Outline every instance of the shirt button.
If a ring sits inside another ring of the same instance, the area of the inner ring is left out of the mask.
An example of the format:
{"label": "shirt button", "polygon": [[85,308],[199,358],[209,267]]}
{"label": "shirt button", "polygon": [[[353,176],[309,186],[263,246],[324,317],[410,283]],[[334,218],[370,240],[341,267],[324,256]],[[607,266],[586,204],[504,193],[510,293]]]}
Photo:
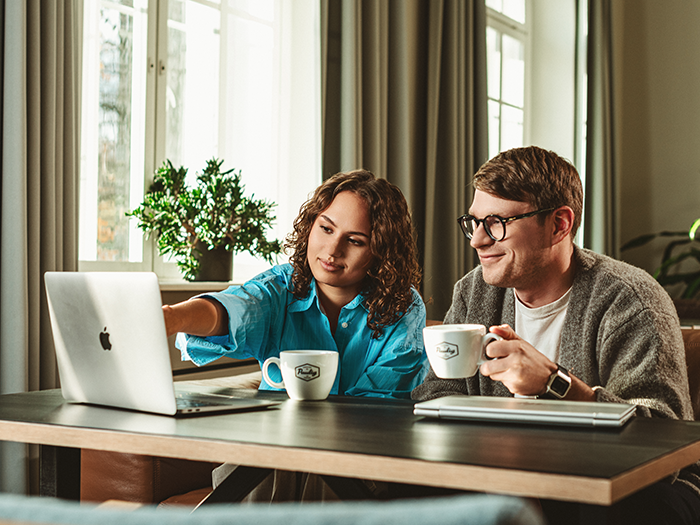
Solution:
{"label": "shirt button", "polygon": [[341,326],[343,327],[341,328],[346,328],[348,327],[348,323],[347,322],[343,322]]}

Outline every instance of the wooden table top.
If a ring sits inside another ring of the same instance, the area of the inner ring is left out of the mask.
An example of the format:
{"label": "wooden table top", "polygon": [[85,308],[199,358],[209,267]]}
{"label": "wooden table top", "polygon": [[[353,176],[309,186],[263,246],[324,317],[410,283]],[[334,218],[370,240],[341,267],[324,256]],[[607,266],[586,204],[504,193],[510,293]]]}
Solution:
{"label": "wooden table top", "polygon": [[[413,402],[367,398],[331,397],[323,402],[297,402],[289,400],[283,392],[218,391],[281,400],[281,405],[261,411],[180,418],[66,403],[58,390],[0,395],[0,440],[70,447],[97,449],[310,472],[342,476],[608,505],[700,459],[700,423],[655,419],[634,418],[622,429],[576,428],[435,420],[412,415]],[[212,391],[208,387],[196,386],[201,390]]]}

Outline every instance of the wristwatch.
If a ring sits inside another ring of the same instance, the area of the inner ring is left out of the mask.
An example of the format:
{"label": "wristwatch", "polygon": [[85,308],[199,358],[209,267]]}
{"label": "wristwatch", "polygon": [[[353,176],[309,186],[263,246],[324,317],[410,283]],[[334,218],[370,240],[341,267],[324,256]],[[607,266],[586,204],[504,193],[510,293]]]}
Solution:
{"label": "wristwatch", "polygon": [[538,396],[538,398],[545,399],[563,399],[567,394],[571,386],[571,378],[568,372],[568,370],[560,365],[557,365],[558,369],[549,378],[546,387],[546,392]]}

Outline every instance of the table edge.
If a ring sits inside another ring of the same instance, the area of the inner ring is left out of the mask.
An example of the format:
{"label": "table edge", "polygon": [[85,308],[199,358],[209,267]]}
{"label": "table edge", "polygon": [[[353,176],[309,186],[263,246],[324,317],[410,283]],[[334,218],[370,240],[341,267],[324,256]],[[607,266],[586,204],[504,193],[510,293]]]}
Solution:
{"label": "table edge", "polygon": [[253,466],[401,483],[409,483],[462,490],[562,500],[601,505],[610,505],[620,498],[613,498],[613,494],[625,494],[644,480],[642,467],[634,475],[608,479],[443,462],[406,458],[392,458],[366,454],[219,440],[85,428],[68,427],[54,424],[0,421],[0,440],[74,448],[81,448],[214,462],[224,462]]}

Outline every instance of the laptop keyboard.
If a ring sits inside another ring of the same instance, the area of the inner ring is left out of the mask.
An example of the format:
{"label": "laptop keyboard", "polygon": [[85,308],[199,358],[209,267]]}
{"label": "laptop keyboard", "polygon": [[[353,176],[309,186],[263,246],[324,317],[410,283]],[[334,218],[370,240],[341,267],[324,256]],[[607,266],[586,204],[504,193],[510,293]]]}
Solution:
{"label": "laptop keyboard", "polygon": [[187,393],[183,392],[176,393],[176,400],[178,408],[191,408],[207,406],[224,406],[234,404],[224,396],[217,396],[194,393],[194,392]]}

